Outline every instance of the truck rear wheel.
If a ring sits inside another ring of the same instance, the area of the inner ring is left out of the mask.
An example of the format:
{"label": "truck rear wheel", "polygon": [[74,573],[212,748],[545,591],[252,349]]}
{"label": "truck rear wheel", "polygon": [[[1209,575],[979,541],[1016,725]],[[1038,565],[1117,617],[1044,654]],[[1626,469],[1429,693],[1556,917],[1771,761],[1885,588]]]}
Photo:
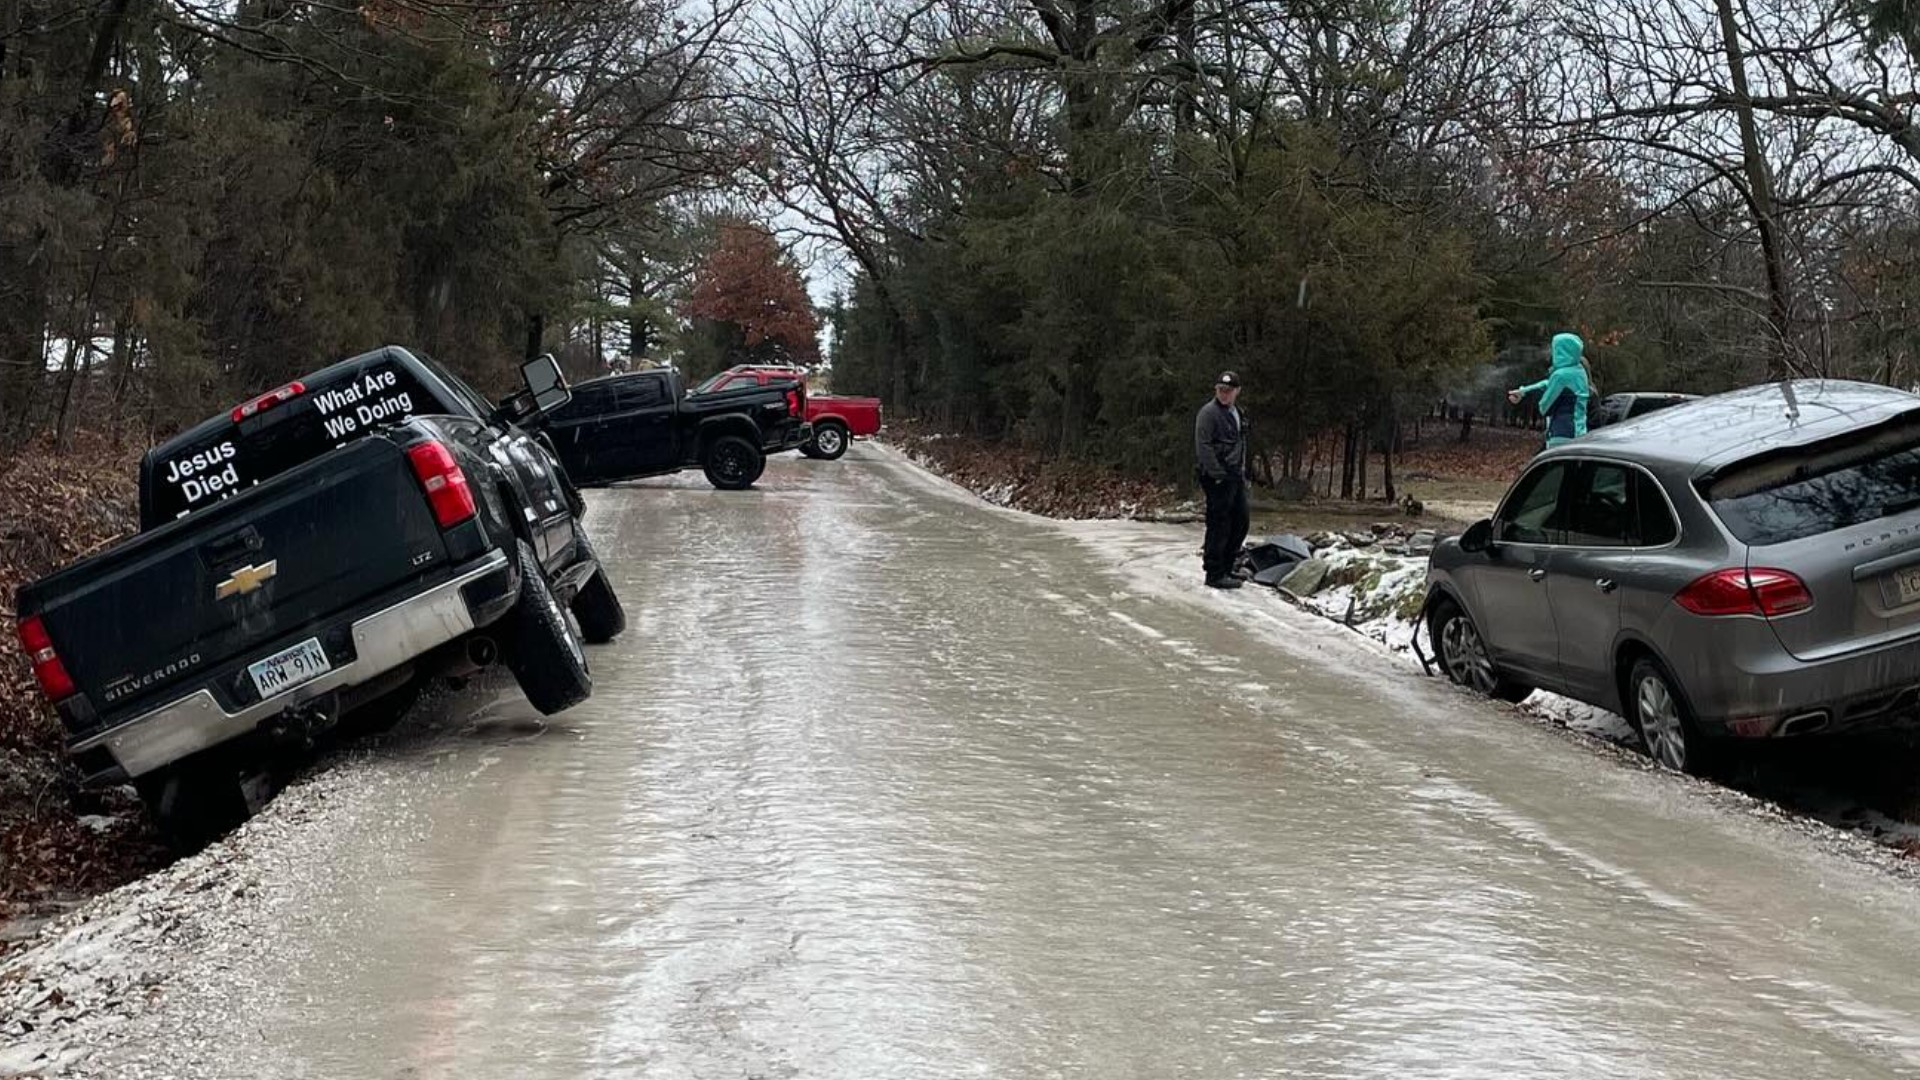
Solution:
{"label": "truck rear wheel", "polygon": [[709,444],[703,457],[703,470],[710,483],[719,490],[741,490],[751,486],[764,469],[765,461],[764,454],[753,441],[739,435],[720,435]]}
{"label": "truck rear wheel", "polygon": [[135,786],[159,835],[174,852],[183,855],[197,852],[246,821],[252,814],[238,768],[221,753],[215,752],[196,756],[136,779]]}
{"label": "truck rear wheel", "polygon": [[849,432],[845,426],[833,421],[826,421],[815,429],[811,442],[814,452],[813,456],[823,460],[837,460],[846,454],[850,441]]}
{"label": "truck rear wheel", "polygon": [[517,542],[521,580],[520,597],[503,622],[511,649],[507,663],[530,704],[543,715],[554,715],[587,699],[592,693],[592,681],[583,648],[559,604],[531,547],[524,541]]}
{"label": "truck rear wheel", "polygon": [[604,565],[600,562],[585,533],[581,532],[578,539],[579,548],[583,556],[596,562],[596,570],[573,599],[571,609],[579,625],[583,640],[588,644],[607,644],[626,629],[626,618],[623,607],[612,586]]}

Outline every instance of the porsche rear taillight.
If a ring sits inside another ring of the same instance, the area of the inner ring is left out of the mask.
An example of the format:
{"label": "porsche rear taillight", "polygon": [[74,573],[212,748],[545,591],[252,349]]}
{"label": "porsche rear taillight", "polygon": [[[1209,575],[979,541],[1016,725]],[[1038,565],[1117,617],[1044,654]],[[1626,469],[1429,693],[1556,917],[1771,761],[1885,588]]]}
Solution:
{"label": "porsche rear taillight", "polygon": [[1730,568],[1705,575],[1692,582],[1675,596],[1675,602],[1693,614],[1710,617],[1755,616],[1773,618],[1792,614],[1811,608],[1813,601],[1810,592],[1802,579],[1789,571],[1769,568]]}

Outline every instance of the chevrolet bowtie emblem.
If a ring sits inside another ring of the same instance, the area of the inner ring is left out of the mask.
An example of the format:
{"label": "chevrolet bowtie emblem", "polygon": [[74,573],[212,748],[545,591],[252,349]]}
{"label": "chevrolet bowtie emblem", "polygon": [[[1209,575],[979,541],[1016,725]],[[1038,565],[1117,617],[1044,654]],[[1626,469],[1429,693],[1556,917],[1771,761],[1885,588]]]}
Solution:
{"label": "chevrolet bowtie emblem", "polygon": [[254,592],[277,574],[277,559],[258,566],[247,566],[236,569],[229,578],[218,583],[216,587],[216,600],[222,600]]}

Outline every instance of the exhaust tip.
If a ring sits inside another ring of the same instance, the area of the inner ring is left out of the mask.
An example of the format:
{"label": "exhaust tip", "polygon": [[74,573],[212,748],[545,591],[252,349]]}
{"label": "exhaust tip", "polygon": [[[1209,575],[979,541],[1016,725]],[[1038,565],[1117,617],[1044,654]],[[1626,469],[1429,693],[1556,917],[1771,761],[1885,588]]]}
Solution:
{"label": "exhaust tip", "polygon": [[1794,716],[1783,722],[1779,729],[1779,735],[1783,737],[1816,733],[1828,727],[1830,723],[1830,715],[1825,711],[1817,711]]}
{"label": "exhaust tip", "polygon": [[466,651],[468,661],[476,668],[483,669],[491,666],[498,659],[498,647],[491,637],[477,636],[469,639]]}

